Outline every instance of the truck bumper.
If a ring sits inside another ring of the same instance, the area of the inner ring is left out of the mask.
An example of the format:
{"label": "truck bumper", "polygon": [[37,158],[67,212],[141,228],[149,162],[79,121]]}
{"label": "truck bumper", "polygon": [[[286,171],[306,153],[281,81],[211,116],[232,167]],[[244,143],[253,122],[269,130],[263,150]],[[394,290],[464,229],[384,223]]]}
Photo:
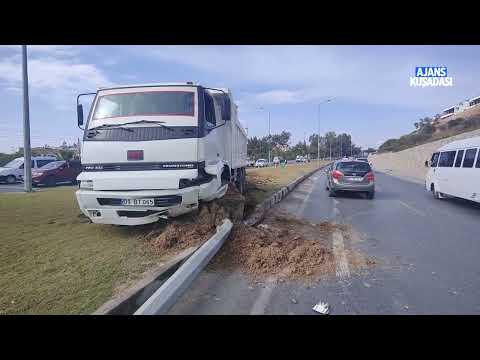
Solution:
{"label": "truck bumper", "polygon": [[[158,221],[161,216],[173,217],[190,212],[198,208],[199,191],[199,187],[189,187],[191,188],[168,190],[150,190],[128,191],[101,191],[82,189],[76,191],[76,195],[79,206],[84,215],[88,217],[93,223],[121,225],[139,225],[151,223]],[[143,199],[149,199],[153,198],[155,202],[154,206],[125,206],[121,205],[121,199]]]}

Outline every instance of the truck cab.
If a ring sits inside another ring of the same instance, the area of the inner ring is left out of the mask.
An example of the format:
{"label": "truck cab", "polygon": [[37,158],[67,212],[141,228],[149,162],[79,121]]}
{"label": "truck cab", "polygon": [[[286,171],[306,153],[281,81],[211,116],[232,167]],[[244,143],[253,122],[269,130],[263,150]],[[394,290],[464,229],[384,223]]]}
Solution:
{"label": "truck cab", "polygon": [[[80,189],[75,193],[82,212],[94,222],[99,223],[125,225],[137,225],[155,222],[161,217],[177,216],[197,209],[200,201],[210,201],[223,196],[230,181],[234,181],[241,190],[245,189],[246,146],[247,140],[245,131],[237,119],[237,110],[230,91],[226,89],[215,89],[189,83],[172,83],[121,86],[101,89],[97,91],[85,124],[81,156],[83,170],[77,179],[80,183]],[[83,106],[78,104],[78,125],[83,126]]]}

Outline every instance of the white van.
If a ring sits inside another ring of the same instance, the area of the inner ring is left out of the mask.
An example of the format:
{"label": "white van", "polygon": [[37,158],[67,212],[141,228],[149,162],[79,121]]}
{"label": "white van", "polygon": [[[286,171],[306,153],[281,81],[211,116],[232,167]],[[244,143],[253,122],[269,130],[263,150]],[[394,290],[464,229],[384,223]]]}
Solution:
{"label": "white van", "polygon": [[[5,182],[9,184],[15,183],[23,179],[24,169],[24,159],[22,156],[11,161],[2,167],[0,167],[0,182]],[[49,163],[57,160],[57,158],[52,156],[40,156],[38,157],[31,157],[31,168],[36,169],[41,167]]]}
{"label": "white van", "polygon": [[425,184],[427,190],[431,192],[436,198],[441,199],[446,195],[457,197],[477,202],[480,202],[480,137],[471,138],[452,142],[438,149],[432,156],[430,161],[427,161],[425,165],[429,167]]}

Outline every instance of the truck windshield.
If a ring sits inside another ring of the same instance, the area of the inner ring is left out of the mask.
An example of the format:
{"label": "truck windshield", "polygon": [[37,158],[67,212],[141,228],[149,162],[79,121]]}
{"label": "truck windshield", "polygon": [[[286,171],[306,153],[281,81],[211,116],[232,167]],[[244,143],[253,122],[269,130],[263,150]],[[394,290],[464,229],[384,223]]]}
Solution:
{"label": "truck windshield", "polygon": [[153,91],[151,92],[125,93],[119,94],[105,95],[100,97],[96,106],[93,118],[95,120],[117,117],[142,116],[169,115],[177,115],[194,116],[194,92],[180,91]]}

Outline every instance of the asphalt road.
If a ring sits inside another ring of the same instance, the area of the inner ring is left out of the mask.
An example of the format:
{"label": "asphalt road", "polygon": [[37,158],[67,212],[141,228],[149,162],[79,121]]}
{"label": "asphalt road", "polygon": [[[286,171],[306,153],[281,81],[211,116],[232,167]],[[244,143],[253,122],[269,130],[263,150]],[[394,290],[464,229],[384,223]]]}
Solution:
{"label": "asphalt road", "polygon": [[0,193],[11,192],[23,192],[24,190],[24,184],[22,183],[10,184],[6,184],[0,183]]}
{"label": "asphalt road", "polygon": [[205,270],[171,310],[171,314],[315,314],[311,308],[319,301],[329,302],[331,314],[480,314],[480,227],[480,205],[456,199],[436,200],[421,185],[376,172],[376,197],[372,200],[365,199],[364,195],[349,195],[330,198],[325,188],[325,176],[320,171],[303,183],[282,202],[278,206],[296,216],[313,221],[333,220],[350,224],[354,228],[356,236],[347,246],[355,248],[378,260],[378,265],[361,274],[346,273],[327,281],[321,281],[309,286],[298,282],[284,282],[268,281],[261,283],[252,283],[250,279],[239,273],[222,273]]}

